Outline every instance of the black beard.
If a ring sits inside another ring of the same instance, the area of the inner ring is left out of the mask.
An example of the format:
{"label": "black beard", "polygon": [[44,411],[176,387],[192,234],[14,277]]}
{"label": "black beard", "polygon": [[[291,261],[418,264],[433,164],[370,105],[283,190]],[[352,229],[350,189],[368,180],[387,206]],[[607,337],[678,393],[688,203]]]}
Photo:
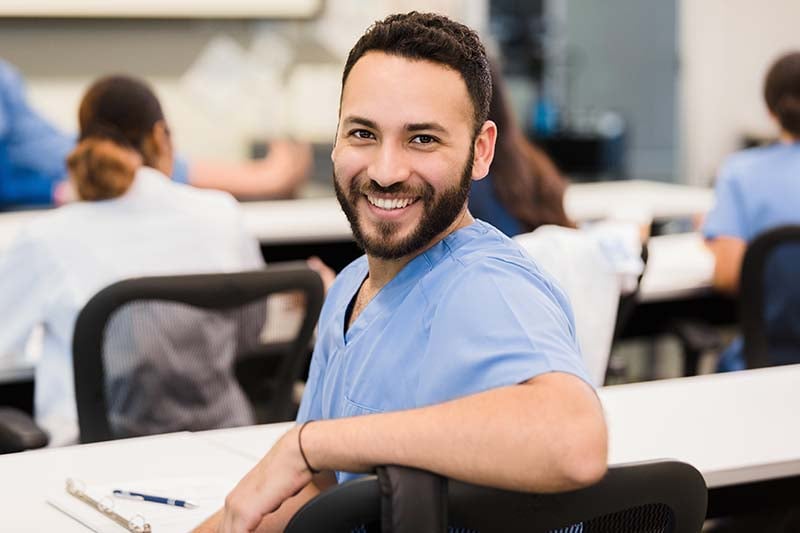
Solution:
{"label": "black beard", "polygon": [[[452,188],[445,190],[437,197],[431,184],[425,183],[422,190],[412,191],[402,183],[395,183],[388,187],[382,187],[373,180],[362,186],[354,178],[347,193],[341,188],[334,172],[334,185],[337,198],[350,224],[354,238],[359,247],[372,257],[388,260],[398,259],[414,253],[426,247],[436,237],[452,225],[464,207],[469,194],[473,164],[473,148],[463,169],[460,182]],[[397,224],[390,222],[383,222],[377,225],[378,238],[367,237],[361,229],[359,217],[356,208],[357,202],[367,193],[407,193],[411,196],[419,196],[418,201],[423,202],[423,213],[420,221],[412,233],[402,241],[393,245],[390,239],[397,230]]]}

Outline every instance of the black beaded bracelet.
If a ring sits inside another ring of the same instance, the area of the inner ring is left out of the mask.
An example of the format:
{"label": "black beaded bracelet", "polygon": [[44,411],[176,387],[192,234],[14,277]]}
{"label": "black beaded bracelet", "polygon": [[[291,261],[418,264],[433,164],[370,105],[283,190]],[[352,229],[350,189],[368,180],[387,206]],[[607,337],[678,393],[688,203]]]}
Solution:
{"label": "black beaded bracelet", "polygon": [[313,420],[308,420],[301,425],[298,434],[298,445],[300,453],[304,461],[307,468],[312,474],[316,474],[320,473],[320,470],[314,469],[310,464],[307,458],[303,449],[301,437],[303,430],[309,423],[313,422]]}

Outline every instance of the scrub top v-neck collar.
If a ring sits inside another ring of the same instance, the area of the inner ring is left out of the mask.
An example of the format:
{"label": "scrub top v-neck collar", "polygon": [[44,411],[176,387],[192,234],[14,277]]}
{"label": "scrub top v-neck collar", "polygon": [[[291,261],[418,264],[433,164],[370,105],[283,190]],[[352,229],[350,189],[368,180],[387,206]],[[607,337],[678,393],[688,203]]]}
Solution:
{"label": "scrub top v-neck collar", "polygon": [[[345,346],[356,340],[365,330],[369,330],[370,326],[374,320],[395,309],[410,292],[412,287],[431,270],[454,250],[470,240],[476,233],[485,233],[487,230],[484,224],[479,221],[475,222],[448,235],[430,248],[414,258],[393,278],[383,287],[377,293],[356,318],[356,319],[345,332],[345,323],[348,319],[348,313],[343,314],[343,320],[339,330],[343,333],[342,341]],[[347,301],[348,306],[352,304],[369,273],[367,261],[364,261],[358,276],[362,281],[357,285]]]}

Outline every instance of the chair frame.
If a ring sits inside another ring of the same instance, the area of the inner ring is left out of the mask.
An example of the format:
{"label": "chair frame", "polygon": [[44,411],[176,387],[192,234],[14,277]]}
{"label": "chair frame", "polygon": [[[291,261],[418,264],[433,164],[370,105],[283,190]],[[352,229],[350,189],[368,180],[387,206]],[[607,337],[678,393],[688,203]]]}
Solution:
{"label": "chair frame", "polygon": [[[696,533],[701,530],[707,507],[707,489],[702,475],[692,466],[678,461],[662,460],[611,466],[602,481],[588,487],[570,492],[550,494],[530,494],[483,487],[452,480],[448,481],[446,516],[450,525],[475,529],[481,533],[519,532],[519,522],[523,520],[525,533],[543,533],[642,505],[662,503],[668,506],[674,514],[673,533]],[[381,508],[381,468],[403,468],[399,467],[379,467],[379,474],[363,477],[332,488],[322,493],[299,510],[287,526],[286,533],[346,533],[362,524],[387,523]],[[411,494],[416,502],[436,498]],[[394,517],[393,523],[410,523]],[[476,500],[484,503],[475,506]],[[487,515],[486,508],[493,511]]]}
{"label": "chair frame", "polygon": [[747,368],[758,368],[770,366],[769,349],[764,312],[764,275],[768,258],[780,245],[792,242],[800,242],[800,225],[785,225],[766,231],[755,238],[748,246],[742,262],[739,302],[740,323],[743,335],[744,353]]}
{"label": "chair frame", "polygon": [[[114,439],[109,421],[105,384],[105,369],[102,355],[106,328],[116,310],[129,303],[144,300],[162,300],[185,304],[204,309],[226,309],[244,305],[274,293],[295,290],[303,291],[306,296],[306,312],[298,334],[289,345],[292,353],[298,354],[308,349],[324,298],[324,288],[319,275],[301,262],[274,264],[263,270],[242,272],[167,276],[153,276],[129,279],[115,283],[101,290],[88,301],[77,317],[73,338],[73,369],[81,444]],[[302,374],[306,357],[284,357],[276,372],[276,398],[291,397],[295,379]]]}

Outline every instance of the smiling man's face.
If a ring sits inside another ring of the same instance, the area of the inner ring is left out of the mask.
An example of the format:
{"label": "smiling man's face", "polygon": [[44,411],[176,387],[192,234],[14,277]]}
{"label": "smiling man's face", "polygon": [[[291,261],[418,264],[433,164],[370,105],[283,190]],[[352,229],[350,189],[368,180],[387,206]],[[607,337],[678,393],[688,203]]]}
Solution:
{"label": "smiling man's face", "polygon": [[474,111],[465,83],[457,71],[429,61],[415,60],[373,51],[360,58],[352,68],[343,89],[336,144],[332,155],[337,196],[349,220],[356,239],[370,256],[385,259],[397,259],[420,252],[458,227],[466,211],[466,202],[471,180],[483,177],[485,170],[476,176],[474,169]]}

